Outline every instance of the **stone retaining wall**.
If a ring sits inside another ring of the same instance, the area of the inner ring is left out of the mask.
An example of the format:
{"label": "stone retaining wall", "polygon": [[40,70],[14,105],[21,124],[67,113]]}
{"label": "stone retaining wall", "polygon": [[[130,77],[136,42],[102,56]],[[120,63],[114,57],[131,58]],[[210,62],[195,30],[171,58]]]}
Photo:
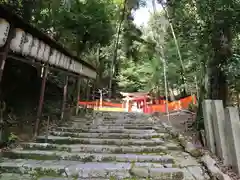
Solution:
{"label": "stone retaining wall", "polygon": [[[167,130],[170,135],[176,138],[184,149],[184,151],[188,153],[193,157],[197,158],[205,167],[211,177],[211,179],[216,180],[231,180],[231,179],[227,174],[223,173],[217,165],[216,161],[211,157],[210,153],[206,151],[202,151],[202,150],[194,146],[190,140],[191,138],[188,137],[176,131],[175,131],[173,127],[165,123],[162,123],[162,124],[166,130]],[[157,131],[157,127],[155,130]]]}
{"label": "stone retaining wall", "polygon": [[240,134],[240,128],[239,111],[237,107],[228,107],[224,108],[221,100],[204,100],[203,104],[202,104],[204,119],[206,142],[208,148],[212,153],[217,155],[223,162],[227,166],[231,166],[236,173],[240,174],[240,140],[239,142]]}

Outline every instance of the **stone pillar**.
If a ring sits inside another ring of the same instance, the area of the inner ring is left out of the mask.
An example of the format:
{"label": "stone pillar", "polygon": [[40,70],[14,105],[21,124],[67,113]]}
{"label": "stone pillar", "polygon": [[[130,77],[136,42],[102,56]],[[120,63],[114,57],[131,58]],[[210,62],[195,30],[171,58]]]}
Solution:
{"label": "stone pillar", "polygon": [[213,129],[212,116],[212,100],[204,100],[202,104],[203,114],[204,120],[205,134],[207,146],[209,150],[213,153],[215,153],[216,150],[215,145],[214,133]]}
{"label": "stone pillar", "polygon": [[215,139],[216,143],[216,155],[222,159],[224,164],[227,165],[231,162],[228,161],[230,161],[228,157],[227,150],[226,132],[225,123],[225,114],[222,100],[213,100],[212,103],[212,114],[214,134]]}
{"label": "stone pillar", "polygon": [[226,123],[225,127],[227,128],[227,136],[226,134],[228,149],[228,153],[230,156],[231,164],[234,170],[239,174],[240,174],[240,143],[239,139],[240,135],[240,124],[238,108],[236,107],[227,107],[225,111],[226,119]]}

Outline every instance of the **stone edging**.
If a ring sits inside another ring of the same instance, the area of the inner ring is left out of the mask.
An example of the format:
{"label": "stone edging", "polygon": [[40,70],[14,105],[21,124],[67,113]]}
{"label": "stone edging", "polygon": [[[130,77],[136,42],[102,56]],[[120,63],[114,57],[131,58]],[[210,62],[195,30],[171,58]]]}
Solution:
{"label": "stone edging", "polygon": [[[164,128],[166,129],[169,134],[177,139],[186,152],[187,152],[192,156],[196,158],[200,158],[200,160],[206,168],[209,173],[210,176],[215,180],[231,180],[231,178],[226,174],[225,174],[217,167],[216,162],[208,153],[204,153],[199,149],[194,146],[191,142],[189,142],[188,138],[183,136],[182,134],[175,131],[174,130],[173,128],[165,123],[161,123]],[[158,127],[153,128],[157,131],[158,129]]]}

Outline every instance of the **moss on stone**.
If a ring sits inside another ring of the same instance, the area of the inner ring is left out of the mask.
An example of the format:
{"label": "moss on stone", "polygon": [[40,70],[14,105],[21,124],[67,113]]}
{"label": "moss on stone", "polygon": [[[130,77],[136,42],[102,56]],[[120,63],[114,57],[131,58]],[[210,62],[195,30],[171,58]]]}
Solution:
{"label": "moss on stone", "polygon": [[112,157],[108,156],[110,157],[103,157],[101,160],[104,162],[116,161],[116,157]]}
{"label": "moss on stone", "polygon": [[122,148],[118,147],[120,148],[113,149],[115,150],[112,152],[117,153],[122,153],[122,151],[123,153]]}
{"label": "moss on stone", "polygon": [[27,159],[42,160],[54,160],[58,159],[58,156],[55,154],[49,155],[45,154],[47,155],[41,154],[27,154],[23,153],[25,154],[10,152],[6,152],[5,151],[4,156],[9,158],[12,159]]}
{"label": "moss on stone", "polygon": [[95,158],[95,156],[91,155],[89,156],[87,156],[83,158],[82,159],[83,162],[93,162]]}
{"label": "moss on stone", "polygon": [[196,148],[197,149],[192,150],[189,152],[192,156],[197,158],[198,157],[202,156],[203,154],[200,150]]}

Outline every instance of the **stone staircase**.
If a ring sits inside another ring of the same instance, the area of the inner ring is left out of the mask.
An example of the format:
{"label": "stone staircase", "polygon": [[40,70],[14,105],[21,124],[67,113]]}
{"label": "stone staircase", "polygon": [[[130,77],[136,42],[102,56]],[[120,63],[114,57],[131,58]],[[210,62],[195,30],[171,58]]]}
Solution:
{"label": "stone staircase", "polygon": [[46,135],[38,136],[34,143],[22,143],[20,147],[3,153],[3,157],[0,163],[0,180],[32,180],[36,179],[43,180],[82,180],[86,179],[97,180],[112,180],[125,179],[131,180],[135,179],[139,180],[143,179],[164,180],[204,180],[209,178],[195,159],[188,154],[184,152],[178,142],[169,135],[162,126],[153,122],[149,116],[137,114],[139,115],[124,113],[106,113],[102,112],[96,114],[94,118],[87,118],[73,117],[71,122],[68,126],[55,128],[50,130],[46,140]]}

